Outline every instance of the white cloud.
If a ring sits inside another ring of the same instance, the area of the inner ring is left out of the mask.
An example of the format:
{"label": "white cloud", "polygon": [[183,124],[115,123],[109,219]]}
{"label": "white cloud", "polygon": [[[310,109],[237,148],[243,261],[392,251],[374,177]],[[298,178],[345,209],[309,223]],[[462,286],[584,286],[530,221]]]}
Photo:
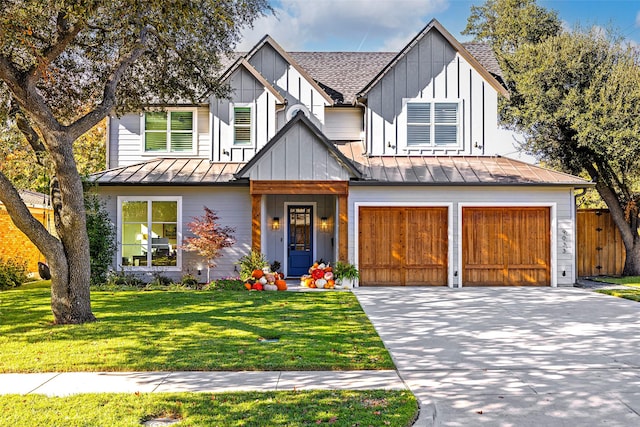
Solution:
{"label": "white cloud", "polygon": [[398,50],[413,36],[438,12],[445,10],[448,6],[448,0],[282,0],[275,8],[275,16],[268,16],[258,20],[253,29],[244,32],[244,40],[238,48],[246,51],[252,46],[265,34],[269,34],[286,50]]}

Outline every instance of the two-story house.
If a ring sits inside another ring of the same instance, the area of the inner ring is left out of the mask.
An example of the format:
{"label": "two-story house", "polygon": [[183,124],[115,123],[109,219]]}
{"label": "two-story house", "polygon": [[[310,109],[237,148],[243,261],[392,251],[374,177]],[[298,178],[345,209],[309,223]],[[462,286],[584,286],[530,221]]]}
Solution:
{"label": "two-story house", "polygon": [[142,273],[156,271],[175,276],[205,268],[202,258],[180,249],[182,238],[189,234],[186,224],[203,213],[203,205],[216,210],[223,225],[235,227],[236,245],[225,250],[213,277],[234,275],[235,261],[252,249],[264,253],[270,261],[279,261],[288,278],[305,274],[315,259],[351,261],[359,267],[362,285],[572,285],[575,280],[575,189],[590,185],[587,181],[517,160],[515,136],[498,125],[498,96],[509,96],[500,81],[500,71],[487,45],[460,43],[434,19],[404,48],[397,53],[286,52],[267,35],[250,51],[239,55],[220,77],[233,88],[229,99],[210,98],[199,104],[168,106],[161,110],[110,118],[108,136],[108,169],[93,176],[117,226],[118,247],[113,268]]}

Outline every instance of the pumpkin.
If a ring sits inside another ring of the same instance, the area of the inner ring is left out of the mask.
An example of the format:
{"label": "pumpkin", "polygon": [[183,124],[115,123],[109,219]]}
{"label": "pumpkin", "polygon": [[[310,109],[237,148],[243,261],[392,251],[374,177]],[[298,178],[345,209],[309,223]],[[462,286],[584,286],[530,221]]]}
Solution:
{"label": "pumpkin", "polygon": [[333,279],[329,279],[328,281],[327,279],[327,285],[326,283],[325,288],[329,288],[331,289],[335,287],[335,281]]}
{"label": "pumpkin", "polygon": [[276,279],[275,275],[271,273],[267,273],[265,276],[267,282],[271,283],[275,281]]}
{"label": "pumpkin", "polygon": [[287,286],[286,281],[282,279],[279,279],[275,281],[275,284],[278,290],[281,291],[287,290]]}
{"label": "pumpkin", "polygon": [[331,272],[333,271],[331,266],[326,266],[328,267],[325,267],[324,271],[327,272]]}
{"label": "pumpkin", "polygon": [[244,283],[244,285],[247,290],[251,290],[252,286],[252,284],[248,283]]}
{"label": "pumpkin", "polygon": [[276,285],[272,284],[267,284],[263,287],[265,291],[277,291],[278,289],[278,287]]}
{"label": "pumpkin", "polygon": [[312,287],[311,285],[315,284],[314,283],[314,282],[313,278],[306,278],[305,281],[305,286],[308,287]]}
{"label": "pumpkin", "polygon": [[252,273],[252,277],[259,279],[263,277],[264,273],[263,271],[259,269],[255,269]]}
{"label": "pumpkin", "polygon": [[261,291],[263,290],[263,286],[262,284],[258,282],[259,283],[255,283],[252,287],[252,289],[259,291]]}
{"label": "pumpkin", "polygon": [[313,271],[312,276],[314,280],[322,279],[324,276],[324,271],[320,269],[317,269]]}
{"label": "pumpkin", "polygon": [[320,263],[317,267],[319,269],[324,270],[326,266],[324,263]]}
{"label": "pumpkin", "polygon": [[321,289],[324,288],[327,283],[327,280],[323,279],[319,279],[315,281],[315,283],[316,287]]}
{"label": "pumpkin", "polygon": [[326,272],[325,270],[324,278],[325,280],[329,280],[333,279],[334,276],[332,272]]}
{"label": "pumpkin", "polygon": [[262,284],[263,285],[267,284],[267,281],[266,277],[261,277],[258,282]]}

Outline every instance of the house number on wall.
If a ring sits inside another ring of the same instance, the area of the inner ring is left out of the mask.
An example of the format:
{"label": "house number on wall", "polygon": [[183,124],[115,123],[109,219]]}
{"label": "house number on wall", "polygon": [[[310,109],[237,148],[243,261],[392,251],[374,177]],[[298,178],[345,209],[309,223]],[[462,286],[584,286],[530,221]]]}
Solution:
{"label": "house number on wall", "polygon": [[565,254],[569,253],[569,249],[568,234],[567,230],[562,230],[561,240],[562,248],[562,253]]}

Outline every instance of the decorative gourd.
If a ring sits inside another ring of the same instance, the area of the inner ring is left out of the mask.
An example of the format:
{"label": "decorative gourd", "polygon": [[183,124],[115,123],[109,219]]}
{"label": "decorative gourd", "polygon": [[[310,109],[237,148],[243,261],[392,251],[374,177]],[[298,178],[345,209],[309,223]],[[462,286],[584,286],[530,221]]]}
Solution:
{"label": "decorative gourd", "polygon": [[333,279],[329,279],[328,281],[327,279],[327,285],[326,283],[325,288],[333,289],[335,286],[335,281]]}
{"label": "decorative gourd", "polygon": [[329,280],[333,279],[334,276],[332,272],[326,272],[326,269],[325,271],[324,278],[325,280]]}
{"label": "decorative gourd", "polygon": [[321,289],[324,288],[327,283],[327,280],[323,279],[317,279],[315,282],[316,287]]}
{"label": "decorative gourd", "polygon": [[263,285],[267,284],[267,279],[265,277],[261,277],[258,282],[262,284]]}
{"label": "decorative gourd", "polygon": [[286,281],[282,279],[279,279],[275,281],[275,284],[278,290],[281,291],[287,290],[287,286]]}
{"label": "decorative gourd", "polygon": [[275,281],[276,279],[275,275],[271,273],[267,273],[264,277],[266,278],[267,282],[271,283]]}
{"label": "decorative gourd", "polygon": [[319,269],[324,270],[326,267],[327,266],[323,263],[321,263],[316,267]]}
{"label": "decorative gourd", "polygon": [[263,286],[263,287],[265,291],[277,291],[278,289],[278,287],[274,284],[267,284]]}
{"label": "decorative gourd", "polygon": [[264,273],[263,271],[259,269],[255,269],[252,273],[252,277],[256,278],[254,279],[259,279],[263,277]]}

